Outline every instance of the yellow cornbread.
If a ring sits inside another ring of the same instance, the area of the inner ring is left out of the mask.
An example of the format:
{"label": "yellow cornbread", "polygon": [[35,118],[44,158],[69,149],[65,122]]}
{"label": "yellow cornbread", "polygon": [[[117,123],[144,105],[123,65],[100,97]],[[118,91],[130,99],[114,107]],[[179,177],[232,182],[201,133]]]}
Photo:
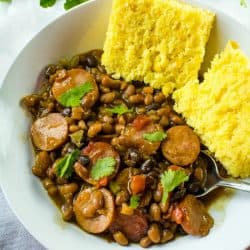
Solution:
{"label": "yellow cornbread", "polygon": [[250,176],[250,61],[242,52],[236,43],[231,41],[227,46],[223,52],[215,57],[211,65],[211,69],[204,75],[204,81],[200,84],[196,82],[189,83],[182,88],[176,91],[173,96],[176,102],[174,109],[178,112],[182,113],[189,125],[192,126],[200,137],[202,141],[222,164],[227,169],[228,173],[235,177],[245,177]]}
{"label": "yellow cornbread", "polygon": [[163,91],[166,95],[170,93],[176,88],[183,86],[188,81],[197,79],[197,75],[205,53],[205,47],[213,24],[214,16],[211,12],[190,6],[190,5],[174,0],[114,0],[109,24],[104,47],[104,53],[102,58],[102,62],[105,66],[108,73],[112,74],[116,78],[122,77],[127,81],[136,80],[143,81],[150,84],[153,88],[159,88],[163,87]]}

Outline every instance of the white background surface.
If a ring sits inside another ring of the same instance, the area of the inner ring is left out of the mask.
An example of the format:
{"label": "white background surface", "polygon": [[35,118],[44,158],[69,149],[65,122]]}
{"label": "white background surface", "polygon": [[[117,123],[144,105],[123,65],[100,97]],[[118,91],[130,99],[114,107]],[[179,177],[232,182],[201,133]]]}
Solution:
{"label": "white background surface", "polygon": [[[31,38],[52,20],[53,20],[64,12],[63,5],[64,0],[58,0],[58,3],[53,7],[48,9],[44,9],[39,6],[39,0],[12,0],[12,5],[0,3],[0,87],[10,65],[20,51]],[[39,245],[25,245],[25,241],[31,241],[31,238],[20,237],[20,241],[13,245],[1,245],[1,241],[4,236],[1,232],[5,231],[5,235],[12,235],[12,237],[17,238],[16,231],[8,231],[10,224],[14,228],[21,227],[16,222],[13,215],[7,207],[0,191],[0,249],[40,249]],[[250,30],[250,0],[249,1],[249,6],[247,9],[240,7],[239,0],[200,0],[205,1],[229,14],[243,24]],[[4,219],[5,223],[1,223]],[[32,71],[32,64],[31,69]]]}

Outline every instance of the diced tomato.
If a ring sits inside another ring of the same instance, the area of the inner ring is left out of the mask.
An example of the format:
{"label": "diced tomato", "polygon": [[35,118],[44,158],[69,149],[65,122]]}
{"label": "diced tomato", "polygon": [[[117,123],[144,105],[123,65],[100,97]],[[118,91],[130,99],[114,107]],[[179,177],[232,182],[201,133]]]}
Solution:
{"label": "diced tomato", "polygon": [[145,188],[146,179],[144,175],[134,175],[136,176],[132,176],[131,179],[130,187],[132,194],[137,194],[143,192]]}
{"label": "diced tomato", "polygon": [[102,178],[98,181],[99,187],[102,187],[107,186],[108,182],[108,177],[104,177]]}
{"label": "diced tomato", "polygon": [[133,125],[136,130],[139,131],[141,130],[151,122],[150,118],[146,116],[142,115],[138,115],[140,116],[137,116],[135,120],[133,121]]}
{"label": "diced tomato", "polygon": [[176,207],[173,211],[171,216],[171,220],[177,222],[175,223],[180,224],[182,223],[183,215],[183,211],[178,207]]}

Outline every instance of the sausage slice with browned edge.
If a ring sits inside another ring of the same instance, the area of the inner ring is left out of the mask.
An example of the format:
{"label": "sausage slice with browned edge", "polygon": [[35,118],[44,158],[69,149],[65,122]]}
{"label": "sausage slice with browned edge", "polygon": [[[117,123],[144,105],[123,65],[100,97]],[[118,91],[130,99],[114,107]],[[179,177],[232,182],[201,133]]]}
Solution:
{"label": "sausage slice with browned edge", "polygon": [[[90,142],[87,147],[85,147],[82,151],[82,155],[87,156],[88,156],[90,160],[90,164],[88,165],[88,169],[90,173],[91,169],[95,164],[98,160],[108,157],[112,157],[116,162],[115,169],[114,173],[110,176],[108,177],[109,179],[113,178],[118,171],[120,164],[120,156],[118,152],[108,143],[104,142]],[[89,176],[84,180],[93,185],[95,185],[98,183]]]}
{"label": "sausage slice with browned edge", "polygon": [[83,108],[86,110],[90,108],[94,105],[97,100],[99,96],[99,93],[98,88],[94,79],[87,71],[79,68],[78,69],[64,70],[59,71],[58,73],[58,77],[56,78],[54,83],[52,87],[52,92],[56,100],[58,101],[60,96],[66,92],[67,91],[73,88],[83,84],[87,82],[91,83],[93,87],[93,90],[86,94],[83,98],[81,102]]}
{"label": "sausage slice with browned edge", "polygon": [[[97,190],[93,188],[87,188],[79,193],[73,205],[73,209],[75,213],[77,224],[83,229],[88,232],[95,234],[101,233],[105,231],[109,227],[113,220],[114,216],[114,202],[112,194],[108,190],[104,188]],[[101,196],[95,196],[98,191]]]}
{"label": "sausage slice with browned edge", "polygon": [[125,215],[118,212],[115,216],[115,217],[114,221],[110,227],[111,234],[116,232],[119,231],[123,232],[130,241],[134,242],[138,242],[145,236],[146,236],[148,228],[148,223],[145,215],[144,215],[139,211],[135,210],[133,215]]}
{"label": "sausage slice with browned edge", "polygon": [[182,126],[176,126],[171,128],[167,130],[167,138],[163,141],[161,146],[163,155],[167,160],[176,165],[183,166],[189,165],[190,164],[194,162],[197,158],[200,152],[200,142],[198,136],[194,133],[192,129],[185,125],[180,125]]}
{"label": "sausage slice with browned edge", "polygon": [[31,131],[32,140],[34,144],[38,149],[46,151],[50,151],[55,149],[59,147],[66,141],[68,134],[68,125],[66,120],[61,114],[57,113],[51,113],[46,116],[38,119],[32,124]]}
{"label": "sausage slice with browned edge", "polygon": [[213,225],[213,221],[212,217],[208,214],[205,207],[195,196],[191,195],[187,195],[180,203],[177,207],[176,209],[181,215],[180,223],[185,232],[192,235],[197,236],[206,236]]}

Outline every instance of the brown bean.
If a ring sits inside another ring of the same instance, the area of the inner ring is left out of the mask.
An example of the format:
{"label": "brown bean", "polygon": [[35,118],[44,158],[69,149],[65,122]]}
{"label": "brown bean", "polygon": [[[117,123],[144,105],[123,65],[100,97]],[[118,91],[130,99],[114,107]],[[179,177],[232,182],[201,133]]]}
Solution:
{"label": "brown bean", "polygon": [[61,209],[63,220],[67,221],[71,220],[71,217],[72,219],[74,213],[73,210],[72,202],[68,201],[66,201],[65,204],[62,205]]}
{"label": "brown bean", "polygon": [[160,205],[161,211],[162,213],[166,213],[168,211],[169,207],[169,201],[168,201],[164,203],[161,202]]}
{"label": "brown bean", "polygon": [[113,131],[113,126],[112,125],[108,123],[104,123],[103,125],[102,123],[102,130],[104,134],[111,134]]}
{"label": "brown bean", "polygon": [[179,116],[176,114],[172,113],[171,112],[169,116],[170,121],[171,121],[175,124],[177,125],[181,125],[185,124],[184,120]]}
{"label": "brown bean", "polygon": [[120,88],[121,90],[125,90],[127,88],[128,84],[127,82],[123,81],[122,82]]}
{"label": "brown bean", "polygon": [[157,224],[153,223],[153,225],[152,223],[147,233],[148,236],[150,240],[154,243],[159,243],[161,239],[161,234],[159,226]]}
{"label": "brown bean", "polygon": [[78,106],[80,107],[73,107],[72,110],[71,114],[71,118],[77,120],[81,120],[82,118],[83,112],[84,112],[82,107]]}
{"label": "brown bean", "polygon": [[87,129],[87,126],[84,120],[80,120],[78,123],[78,127],[83,130]]}
{"label": "brown bean", "polygon": [[102,85],[99,85],[99,87],[102,93],[109,93],[110,92],[110,88],[106,87]]}
{"label": "brown bean", "polygon": [[151,220],[156,221],[160,221],[161,219],[161,210],[158,204],[154,203],[152,204],[151,204],[150,208],[149,213],[151,217]]}
{"label": "brown bean", "polygon": [[149,86],[145,86],[147,87],[144,87],[142,91],[144,92],[142,93],[149,94],[153,94],[153,88]]}
{"label": "brown bean", "polygon": [[125,126],[120,124],[116,124],[115,126],[115,130],[116,134],[122,134],[120,133],[124,130]]}
{"label": "brown bean", "polygon": [[159,92],[161,93],[156,94],[154,97],[154,101],[157,103],[163,103],[164,102],[166,98],[163,93]]}
{"label": "brown bean", "polygon": [[32,168],[32,173],[39,177],[44,177],[46,174],[47,169],[49,168],[52,163],[52,162],[48,153],[49,152],[43,151],[41,151],[36,155],[35,164]]}
{"label": "brown bean", "polygon": [[128,244],[128,240],[122,232],[119,231],[113,234],[113,236],[114,240],[119,244],[123,246],[127,246]]}
{"label": "brown bean", "polygon": [[92,124],[89,128],[87,134],[88,137],[92,138],[96,136],[100,131],[101,133],[102,128],[102,124],[100,122],[96,122]]}
{"label": "brown bean", "polygon": [[71,125],[74,124],[75,121],[73,121],[75,120],[70,117],[67,117],[66,115],[65,119],[67,123],[67,124]]}
{"label": "brown bean", "polygon": [[162,116],[159,122],[161,126],[165,127],[169,125],[169,121],[168,117],[164,115],[165,116]]}
{"label": "brown bean", "polygon": [[152,242],[149,238],[148,236],[144,237],[140,240],[140,246],[144,248],[145,248],[149,247],[152,243]]}
{"label": "brown bean", "polygon": [[171,240],[172,238],[173,240],[174,235],[172,231],[168,230],[163,230],[161,241],[161,243],[165,243]]}
{"label": "brown bean", "polygon": [[151,94],[147,94],[145,97],[144,101],[145,105],[149,105],[153,103],[153,96]]}
{"label": "brown bean", "polygon": [[124,96],[127,98],[130,96],[134,95],[136,91],[135,86],[131,84],[130,83],[124,92]]}
{"label": "brown bean", "polygon": [[65,184],[58,187],[59,191],[62,196],[66,196],[68,194],[74,194],[78,189],[78,185],[75,183],[68,183],[70,184]]}
{"label": "brown bean", "polygon": [[157,122],[161,119],[160,118],[158,115],[151,115],[149,116],[152,121]]}
{"label": "brown bean", "polygon": [[91,195],[91,200],[93,207],[97,208],[96,209],[96,210],[99,209],[103,208],[104,204],[104,200],[103,193],[99,190],[94,191]]}
{"label": "brown bean", "polygon": [[122,125],[125,125],[126,123],[126,121],[123,115],[120,115],[118,118],[118,123]]}
{"label": "brown bean", "polygon": [[144,96],[141,94],[134,94],[136,95],[131,95],[128,99],[128,101],[132,104],[139,104],[144,102]]}
{"label": "brown bean", "polygon": [[102,118],[103,122],[112,124],[114,122],[113,118],[107,115],[104,115]]}
{"label": "brown bean", "polygon": [[116,96],[116,93],[114,92],[111,92],[103,94],[100,98],[100,101],[103,103],[108,104],[113,102]]}
{"label": "brown bean", "polygon": [[69,126],[69,130],[72,134],[73,133],[79,130],[79,127],[77,125],[73,124]]}
{"label": "brown bean", "polygon": [[57,194],[58,190],[57,187],[53,181],[48,178],[45,178],[43,181],[43,185],[49,194],[49,195],[53,196]]}
{"label": "brown bean", "polygon": [[204,173],[202,168],[201,167],[197,167],[194,171],[194,177],[201,182],[203,181],[204,177]]}
{"label": "brown bean", "polygon": [[101,83],[103,86],[108,87],[114,89],[120,88],[121,82],[120,80],[115,80],[111,78],[107,75],[103,76]]}
{"label": "brown bean", "polygon": [[156,202],[160,202],[162,198],[162,190],[157,188],[157,191],[156,189],[153,195],[153,197]]}
{"label": "brown bean", "polygon": [[115,204],[119,206],[128,201],[129,197],[129,195],[127,191],[126,190],[122,190],[118,192],[116,196],[115,203]]}

